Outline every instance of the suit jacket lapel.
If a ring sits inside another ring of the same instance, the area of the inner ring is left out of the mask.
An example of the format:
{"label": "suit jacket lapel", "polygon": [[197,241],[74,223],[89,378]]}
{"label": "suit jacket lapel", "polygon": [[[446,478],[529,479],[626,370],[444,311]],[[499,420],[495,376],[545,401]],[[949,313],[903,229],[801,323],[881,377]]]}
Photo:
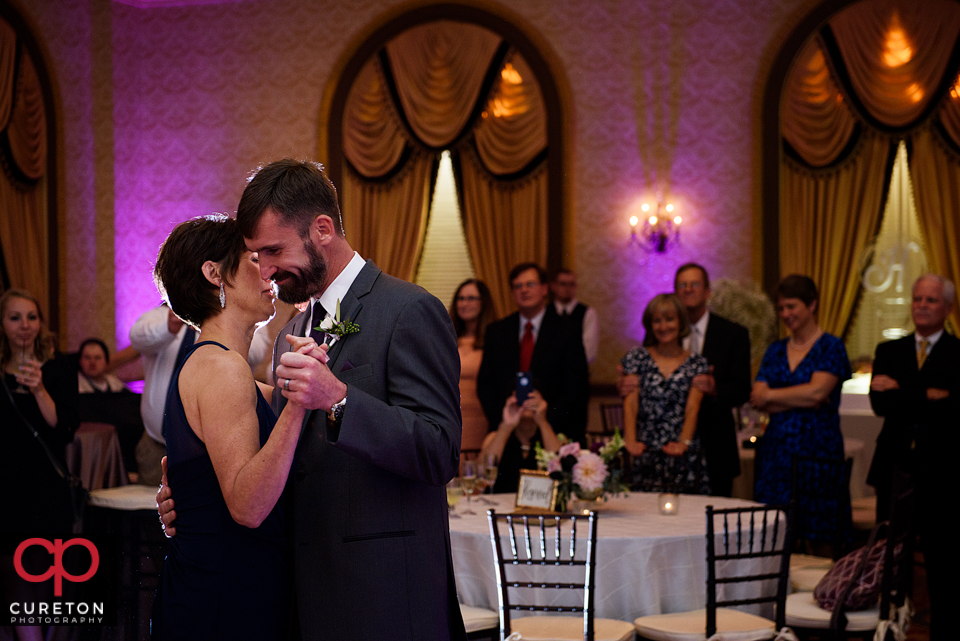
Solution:
{"label": "suit jacket lapel", "polygon": [[[348,319],[360,325],[359,317],[363,306],[361,299],[370,292],[374,283],[382,272],[371,260],[367,260],[366,264],[351,285],[344,299],[340,303],[341,320]],[[360,331],[355,335],[349,335],[339,338],[329,351],[330,359],[329,365],[331,370],[335,375],[339,372],[340,366],[339,362],[346,342],[352,340],[357,340],[357,336],[362,335],[362,325]]]}
{"label": "suit jacket lapel", "polygon": [[714,345],[719,343],[723,338],[719,335],[719,326],[715,321],[715,315],[711,313],[708,318],[708,322],[701,347],[701,355],[711,364],[715,361],[716,357],[714,353]]}
{"label": "suit jacket lapel", "polygon": [[[531,369],[534,369],[534,364],[538,363],[542,360],[544,351],[555,342],[551,339],[558,328],[556,322],[561,319],[556,314],[553,303],[549,303],[541,324],[534,347],[534,351],[531,360]],[[519,333],[520,329],[519,324],[520,319],[518,314],[518,320],[517,329],[514,335],[518,338],[515,342],[517,348],[517,363],[519,363]]]}

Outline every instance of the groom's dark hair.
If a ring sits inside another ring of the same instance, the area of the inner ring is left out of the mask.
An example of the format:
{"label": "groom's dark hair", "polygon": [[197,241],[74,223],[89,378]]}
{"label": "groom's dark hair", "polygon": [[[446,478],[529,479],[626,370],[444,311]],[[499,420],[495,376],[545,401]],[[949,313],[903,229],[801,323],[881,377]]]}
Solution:
{"label": "groom's dark hair", "polygon": [[336,189],[319,163],[285,159],[261,167],[251,178],[241,197],[237,211],[237,219],[242,235],[247,238],[252,237],[258,223],[267,208],[273,209],[284,223],[295,227],[302,239],[308,238],[310,226],[318,215],[326,214],[332,219],[336,233],[340,236],[344,236]]}

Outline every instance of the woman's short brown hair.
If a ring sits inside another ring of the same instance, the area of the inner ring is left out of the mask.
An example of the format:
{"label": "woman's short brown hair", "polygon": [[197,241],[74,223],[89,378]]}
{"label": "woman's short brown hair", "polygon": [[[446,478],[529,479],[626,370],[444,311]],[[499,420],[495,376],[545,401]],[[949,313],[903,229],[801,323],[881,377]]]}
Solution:
{"label": "woman's short brown hair", "polygon": [[195,328],[221,311],[218,288],[203,275],[202,266],[208,260],[219,264],[222,278],[230,286],[246,247],[238,226],[235,220],[221,215],[194,218],[177,225],[160,247],[154,272],[154,279],[161,294],[178,317]]}
{"label": "woman's short brown hair", "polygon": [[792,274],[783,278],[777,285],[776,291],[778,299],[785,298],[795,298],[801,300],[808,308],[814,301],[818,301],[819,297],[818,291],[816,285],[812,279],[804,275]]}
{"label": "woman's short brown hair", "polygon": [[672,306],[676,310],[679,323],[679,338],[680,340],[689,335],[690,331],[688,315],[678,296],[671,293],[663,293],[654,297],[647,306],[643,314],[642,320],[645,331],[645,335],[643,345],[647,347],[657,344],[657,340],[654,334],[652,326],[653,318],[656,311],[663,307],[667,307]]}

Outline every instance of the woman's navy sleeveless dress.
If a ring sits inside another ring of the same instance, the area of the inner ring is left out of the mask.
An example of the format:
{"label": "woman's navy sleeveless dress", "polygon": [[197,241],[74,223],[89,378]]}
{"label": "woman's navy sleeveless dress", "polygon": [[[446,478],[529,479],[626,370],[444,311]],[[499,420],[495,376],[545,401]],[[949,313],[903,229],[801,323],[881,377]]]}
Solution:
{"label": "woman's navy sleeveless dress", "polygon": [[[230,515],[205,446],[188,425],[179,392],[180,363],[169,389],[163,426],[167,447],[169,485],[175,492],[177,534],[171,540],[168,554],[162,570],[153,610],[152,633],[154,639],[175,640],[253,639],[264,640],[283,638],[286,630],[290,597],[290,570],[281,499],[260,526],[254,529],[238,525]],[[276,416],[258,389],[257,394],[257,412],[261,447],[265,444],[276,422]],[[185,357],[184,362],[202,345],[212,345],[227,349],[217,342],[198,342]]]}

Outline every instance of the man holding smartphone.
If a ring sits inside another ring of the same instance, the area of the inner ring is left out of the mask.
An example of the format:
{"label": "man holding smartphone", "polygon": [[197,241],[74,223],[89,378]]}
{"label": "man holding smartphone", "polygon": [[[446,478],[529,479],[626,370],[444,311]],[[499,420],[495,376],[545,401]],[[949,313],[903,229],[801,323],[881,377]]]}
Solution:
{"label": "man holding smartphone", "polygon": [[518,311],[487,327],[484,354],[478,377],[478,395],[490,425],[499,425],[506,400],[512,396],[528,395],[531,387],[539,393],[547,405],[546,417],[555,432],[582,443],[585,435],[589,389],[589,376],[582,340],[577,327],[557,314],[553,306],[547,305],[548,285],[546,272],[536,263],[522,263],[511,270],[510,283]]}

